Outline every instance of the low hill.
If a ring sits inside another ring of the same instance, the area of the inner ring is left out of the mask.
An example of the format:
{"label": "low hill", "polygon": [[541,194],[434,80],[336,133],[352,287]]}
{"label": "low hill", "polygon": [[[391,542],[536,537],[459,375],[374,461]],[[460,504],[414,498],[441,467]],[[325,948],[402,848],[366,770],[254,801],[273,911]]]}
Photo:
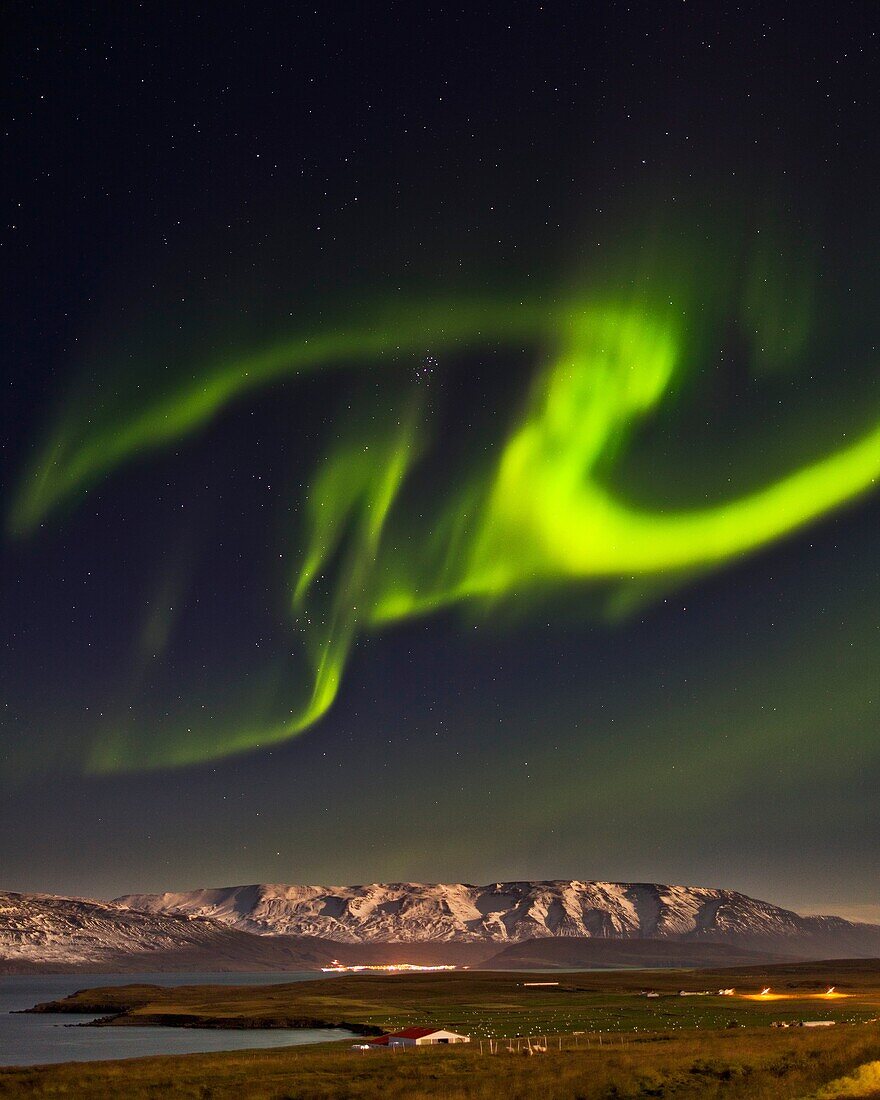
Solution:
{"label": "low hill", "polygon": [[744,949],[733,945],[721,943],[640,939],[610,940],[570,937],[536,939],[510,945],[483,963],[482,968],[499,970],[607,968],[627,967],[642,968],[682,968],[731,967],[773,963],[784,961],[781,956]]}

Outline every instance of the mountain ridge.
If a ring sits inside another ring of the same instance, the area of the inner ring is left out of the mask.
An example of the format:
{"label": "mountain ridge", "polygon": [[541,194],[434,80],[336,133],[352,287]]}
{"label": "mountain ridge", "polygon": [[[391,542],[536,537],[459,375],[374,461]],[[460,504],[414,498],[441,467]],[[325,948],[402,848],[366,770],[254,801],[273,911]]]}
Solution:
{"label": "mountain ridge", "polygon": [[398,883],[335,887],[264,884],[153,895],[126,895],[113,901],[0,892],[0,973],[42,971],[309,970],[338,961],[347,964],[403,962],[422,964],[450,963],[493,968],[634,965],[704,965],[752,960],[880,957],[880,926],[851,922],[835,916],[807,917],[734,891],[657,884],[584,882],[579,880],[528,880],[487,885]]}
{"label": "mountain ridge", "polygon": [[732,943],[745,948],[819,957],[880,955],[880,926],[848,921],[836,916],[805,916],[733,890],[661,884],[556,879],[497,882],[483,886],[467,883],[373,883],[350,886],[258,884],[159,894],[130,894],[114,899],[114,904],[156,914],[174,914],[213,920],[261,936],[288,935],[317,937],[345,943],[490,942],[506,944],[544,938],[655,939],[701,940]]}
{"label": "mountain ridge", "polygon": [[400,961],[402,949],[408,956],[404,961],[420,964],[449,963],[475,966],[495,952],[492,944],[464,944],[451,945],[415,944],[404,947],[396,944],[351,945],[313,937],[257,936],[216,921],[170,914],[152,914],[104,901],[39,894],[0,892],[0,974],[84,972],[112,973],[202,971],[279,971],[316,970],[337,960],[346,963],[382,963]]}

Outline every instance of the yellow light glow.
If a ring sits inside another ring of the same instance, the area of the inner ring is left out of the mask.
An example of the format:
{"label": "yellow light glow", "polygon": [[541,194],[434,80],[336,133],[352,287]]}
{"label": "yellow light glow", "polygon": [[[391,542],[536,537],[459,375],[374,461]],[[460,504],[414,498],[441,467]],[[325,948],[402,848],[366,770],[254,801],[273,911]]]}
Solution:
{"label": "yellow light glow", "polygon": [[794,999],[792,995],[788,994],[777,994],[772,992],[769,986],[758,993],[740,995],[743,999],[755,1001],[768,1001],[787,1000]]}
{"label": "yellow light glow", "polygon": [[458,968],[454,965],[445,964],[439,965],[422,965],[405,963],[395,964],[357,964],[347,965],[333,960],[330,966],[321,968],[322,972],[333,973],[381,972],[388,973],[453,971]]}

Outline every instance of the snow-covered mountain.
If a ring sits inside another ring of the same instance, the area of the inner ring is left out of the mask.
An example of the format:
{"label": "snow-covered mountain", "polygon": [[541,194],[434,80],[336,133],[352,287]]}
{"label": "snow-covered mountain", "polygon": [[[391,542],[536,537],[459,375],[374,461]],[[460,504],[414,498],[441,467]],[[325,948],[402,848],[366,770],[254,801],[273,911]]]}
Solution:
{"label": "snow-covered mountain", "polygon": [[[489,885],[396,883],[338,887],[259,885],[158,895],[128,895],[113,902],[0,892],[0,970],[293,970],[317,968],[335,958],[350,962],[452,962],[488,965],[501,947],[498,965],[562,965],[561,958],[585,957],[582,965],[613,965],[619,950],[610,940],[646,941],[632,951],[655,960],[654,965],[721,965],[719,950],[731,953],[727,965],[758,954],[806,958],[880,957],[880,926],[852,923],[837,917],[805,917],[732,891],[675,886],[568,881],[494,883]],[[552,939],[579,937],[583,948],[559,944],[562,952],[550,949]],[[584,939],[592,939],[595,949],[585,949]]]}
{"label": "snow-covered mountain", "polygon": [[170,913],[149,913],[112,903],[76,898],[0,892],[0,974],[28,972],[281,971],[315,970],[335,959],[351,963],[403,961],[428,964],[440,962],[475,965],[495,953],[492,943],[386,945],[380,944],[340,944],[314,937],[258,936],[210,919]]}
{"label": "snow-covered mountain", "polygon": [[880,926],[855,924],[836,917],[803,917],[777,906],[728,890],[652,884],[557,880],[496,883],[490,885],[401,883],[337,886],[255,885],[152,895],[129,895],[116,899],[116,903],[156,914],[180,914],[219,921],[240,930],[267,936],[278,935],[313,936],[345,942],[519,942],[540,937],[667,938],[703,939],[817,955],[880,955]]}
{"label": "snow-covered mountain", "polygon": [[229,927],[218,922],[193,920],[181,914],[141,913],[106,902],[32,894],[0,893],[0,957],[8,960],[75,963],[144,952],[189,950],[194,948],[215,947],[228,937]]}

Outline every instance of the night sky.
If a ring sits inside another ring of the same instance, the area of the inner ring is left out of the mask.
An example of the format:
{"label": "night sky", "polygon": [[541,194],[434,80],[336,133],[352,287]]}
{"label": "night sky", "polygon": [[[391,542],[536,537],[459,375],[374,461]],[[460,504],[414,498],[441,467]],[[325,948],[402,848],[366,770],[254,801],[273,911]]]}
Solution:
{"label": "night sky", "polygon": [[800,909],[879,919],[880,493],[878,25],[870,4],[376,4],[258,5],[7,4],[3,18],[2,328],[0,624],[0,887],[91,896],[255,882],[488,881],[547,877],[672,882],[734,888]]}

